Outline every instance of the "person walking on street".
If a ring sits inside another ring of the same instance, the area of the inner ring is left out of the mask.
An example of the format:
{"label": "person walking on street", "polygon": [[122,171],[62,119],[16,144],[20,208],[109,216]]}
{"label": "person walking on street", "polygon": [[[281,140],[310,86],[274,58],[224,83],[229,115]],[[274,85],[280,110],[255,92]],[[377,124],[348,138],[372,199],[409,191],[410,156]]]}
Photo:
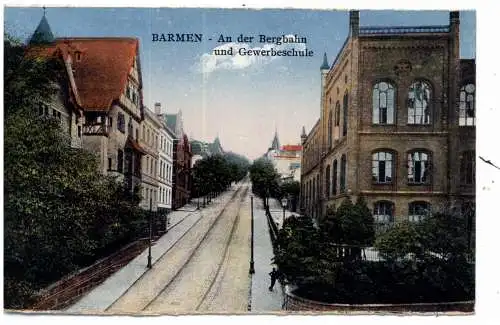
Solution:
{"label": "person walking on street", "polygon": [[269,288],[270,291],[273,291],[273,288],[277,279],[278,275],[278,273],[274,267],[271,272],[269,274],[271,278],[271,284]]}

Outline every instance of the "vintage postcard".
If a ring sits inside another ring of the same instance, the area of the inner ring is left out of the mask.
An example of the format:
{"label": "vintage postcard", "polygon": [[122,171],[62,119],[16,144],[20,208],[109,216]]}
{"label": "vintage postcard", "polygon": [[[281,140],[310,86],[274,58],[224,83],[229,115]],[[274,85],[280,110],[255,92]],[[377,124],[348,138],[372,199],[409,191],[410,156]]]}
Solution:
{"label": "vintage postcard", "polygon": [[474,313],[476,285],[476,161],[485,161],[496,173],[496,163],[476,155],[476,12],[472,10],[436,10],[432,11],[215,8],[178,8],[20,7],[8,6],[4,10],[4,308],[8,312],[28,312],[72,315],[315,314],[469,315]]}

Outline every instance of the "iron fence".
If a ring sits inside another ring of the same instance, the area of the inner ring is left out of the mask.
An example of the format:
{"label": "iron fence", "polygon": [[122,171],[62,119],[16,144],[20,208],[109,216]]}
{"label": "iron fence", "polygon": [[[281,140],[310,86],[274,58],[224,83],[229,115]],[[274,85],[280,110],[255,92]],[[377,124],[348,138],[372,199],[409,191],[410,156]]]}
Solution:
{"label": "iron fence", "polygon": [[[388,260],[383,253],[379,252],[375,247],[371,246],[337,244],[330,244],[328,247],[329,253],[329,257],[340,262],[345,261],[353,261],[355,260],[373,262],[383,262]],[[410,261],[417,261],[422,259],[425,257],[429,258],[431,257],[439,259],[446,260],[451,257],[428,250],[424,250],[420,255],[409,253],[402,257],[396,260],[403,261],[405,260]],[[471,251],[464,254],[463,256],[468,263],[475,263],[475,253]]]}

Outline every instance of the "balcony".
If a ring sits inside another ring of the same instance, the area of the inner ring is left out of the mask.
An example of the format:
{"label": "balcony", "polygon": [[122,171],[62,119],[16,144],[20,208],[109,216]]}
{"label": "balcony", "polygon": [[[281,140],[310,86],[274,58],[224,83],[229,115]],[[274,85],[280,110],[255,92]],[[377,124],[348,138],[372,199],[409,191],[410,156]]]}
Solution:
{"label": "balcony", "polygon": [[93,123],[83,124],[83,134],[92,136],[93,135],[104,136],[108,136],[109,132],[109,126],[105,124],[107,123],[101,122],[97,122]]}

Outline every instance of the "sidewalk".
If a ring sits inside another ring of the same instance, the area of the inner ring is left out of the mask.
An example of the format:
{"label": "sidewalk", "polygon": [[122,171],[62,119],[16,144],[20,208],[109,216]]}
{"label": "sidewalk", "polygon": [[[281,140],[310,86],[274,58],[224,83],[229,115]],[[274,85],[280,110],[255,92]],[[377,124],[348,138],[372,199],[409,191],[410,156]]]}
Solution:
{"label": "sidewalk", "polygon": [[[122,295],[140,278],[148,271],[147,264],[148,248],[141,253],[128,264],[107,279],[74,304],[66,309],[65,311],[69,313],[97,313],[105,311],[115,301]],[[193,210],[193,204],[186,206],[181,210],[174,211],[169,214],[169,221],[168,232],[156,241],[151,248],[152,264],[156,262],[198,221],[201,216],[201,211],[205,214],[215,212],[220,205],[216,203],[223,203],[229,200],[237,187],[233,186],[230,190],[213,200],[211,204],[199,210]]]}
{"label": "sidewalk", "polygon": [[255,273],[252,277],[251,300],[251,311],[260,313],[281,311],[284,295],[280,284],[277,282],[272,292],[268,290],[270,283],[270,278],[269,274],[273,267],[271,259],[274,257],[265,211],[262,205],[262,201],[258,198],[254,198],[254,263]]}

